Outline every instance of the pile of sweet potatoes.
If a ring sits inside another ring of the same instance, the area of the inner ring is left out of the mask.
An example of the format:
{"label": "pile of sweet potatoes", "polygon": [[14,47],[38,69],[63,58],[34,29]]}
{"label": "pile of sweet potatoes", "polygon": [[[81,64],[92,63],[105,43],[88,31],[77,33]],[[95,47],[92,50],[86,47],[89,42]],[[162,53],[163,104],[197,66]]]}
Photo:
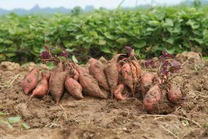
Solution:
{"label": "pile of sweet potatoes", "polygon": [[44,58],[50,61],[55,61],[55,68],[47,72],[41,72],[41,79],[39,79],[39,72],[38,68],[34,68],[29,74],[25,76],[21,83],[21,86],[25,94],[28,95],[31,91],[30,99],[34,97],[42,97],[46,95],[50,94],[56,103],[60,103],[64,92],[68,92],[71,96],[77,99],[83,99],[85,95],[86,95],[103,99],[111,98],[115,98],[117,100],[123,100],[132,97],[142,98],[143,103],[144,107],[147,111],[152,111],[156,108],[160,101],[165,98],[171,103],[177,104],[181,100],[182,96],[180,89],[176,85],[169,82],[165,82],[156,74],[148,72],[143,72],[141,67],[134,53],[133,49],[127,49],[127,54],[117,54],[110,61],[104,60],[99,60],[92,58],[89,61],[86,65],[79,65],[67,59],[61,60],[58,58],[51,57],[50,51],[44,52]]}

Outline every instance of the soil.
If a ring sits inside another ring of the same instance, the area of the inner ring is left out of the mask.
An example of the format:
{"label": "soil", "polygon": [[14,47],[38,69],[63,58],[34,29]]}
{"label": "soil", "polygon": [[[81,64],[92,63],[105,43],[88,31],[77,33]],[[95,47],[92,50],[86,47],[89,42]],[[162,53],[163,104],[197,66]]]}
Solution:
{"label": "soil", "polygon": [[[38,98],[34,98],[29,101],[29,96],[24,94],[20,86],[20,82],[24,77],[36,64],[32,63],[22,66],[16,63],[8,62],[1,62],[0,69],[0,139],[26,139],[37,138],[41,139],[45,138],[50,139],[102,139],[139,139],[176,139],[182,138],[185,139],[208,139],[208,61],[203,61],[198,53],[189,52],[177,55],[178,60],[183,63],[183,68],[180,76],[177,76],[174,80],[180,87],[183,94],[183,98],[182,102],[174,107],[174,109],[167,113],[149,114],[145,111],[140,99],[130,98],[126,100],[118,101],[114,99],[99,99],[85,96],[85,98],[80,100],[74,99],[67,93],[65,93],[61,101],[60,106],[56,104],[50,95],[44,96],[42,99]],[[17,117],[21,117],[21,121],[12,123],[10,128],[6,123],[9,117]],[[39,70],[47,70],[46,65],[39,65]],[[31,127],[28,129],[23,128],[23,122]]]}

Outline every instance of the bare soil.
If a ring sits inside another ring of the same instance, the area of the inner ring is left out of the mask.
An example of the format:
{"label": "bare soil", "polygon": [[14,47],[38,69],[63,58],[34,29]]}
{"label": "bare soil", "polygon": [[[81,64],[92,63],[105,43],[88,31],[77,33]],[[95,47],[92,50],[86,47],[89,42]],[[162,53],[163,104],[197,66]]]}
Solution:
{"label": "bare soil", "polygon": [[[21,67],[18,63],[2,62],[0,66],[0,112],[1,112],[7,115],[0,115],[0,139],[29,139],[34,138],[45,139],[43,138],[52,139],[103,139],[139,139],[181,139],[207,139],[208,137],[208,61],[203,61],[199,54],[191,52],[192,53],[184,53],[177,56],[178,60],[183,63],[183,68],[180,76],[177,76],[173,81],[180,85],[183,96],[183,102],[173,108],[175,109],[168,113],[158,114],[148,114],[144,109],[140,99],[132,98],[122,101],[117,101],[113,99],[99,99],[85,96],[85,98],[81,100],[77,100],[73,98],[67,93],[65,93],[60,105],[56,105],[50,95],[45,96],[42,99],[34,98],[29,102],[29,96],[25,95],[20,87],[20,83],[23,78],[36,64],[32,63]],[[13,128],[10,127],[2,121],[7,121],[9,117],[16,117],[21,116],[21,121],[11,124]],[[21,123],[25,123],[31,127],[28,129],[24,129],[21,125]],[[46,65],[40,65],[39,70],[47,70]]]}

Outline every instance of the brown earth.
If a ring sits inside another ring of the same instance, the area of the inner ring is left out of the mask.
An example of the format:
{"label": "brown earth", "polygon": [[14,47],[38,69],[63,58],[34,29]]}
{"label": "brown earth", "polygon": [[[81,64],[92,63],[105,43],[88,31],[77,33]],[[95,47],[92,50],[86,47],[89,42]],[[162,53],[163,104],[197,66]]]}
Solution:
{"label": "brown earth", "polygon": [[[202,61],[200,55],[196,53],[185,53],[177,56],[178,60],[183,63],[182,74],[173,80],[178,83],[184,96],[183,101],[180,105],[176,106],[172,112],[167,114],[148,114],[144,109],[140,99],[130,98],[123,101],[117,101],[112,99],[104,100],[85,96],[85,98],[81,100],[74,99],[67,93],[65,93],[60,105],[56,105],[50,95],[46,96],[42,99],[34,98],[29,102],[29,96],[24,94],[20,86],[20,83],[23,78],[35,65],[34,63],[24,66],[19,66],[19,64],[8,62],[2,62],[0,66],[0,135],[0,139],[26,139],[37,138],[41,139],[45,138],[50,139],[92,139],[90,138],[99,139],[135,139],[168,139],[180,138],[187,139],[200,139],[198,138],[207,139],[208,137],[208,61]],[[16,117],[21,116],[21,121],[11,124],[14,128],[10,128],[5,122],[10,117]],[[31,127],[28,129],[24,129],[20,124],[25,123]],[[47,70],[47,66],[41,65],[38,67],[42,70]]]}

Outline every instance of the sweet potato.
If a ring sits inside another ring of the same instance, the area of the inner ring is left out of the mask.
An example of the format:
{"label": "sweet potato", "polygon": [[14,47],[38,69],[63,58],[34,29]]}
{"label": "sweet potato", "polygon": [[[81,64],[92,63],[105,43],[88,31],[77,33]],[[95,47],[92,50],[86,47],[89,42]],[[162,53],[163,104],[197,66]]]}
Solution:
{"label": "sweet potato", "polygon": [[124,84],[125,85],[131,90],[132,94],[134,93],[134,88],[132,75],[131,68],[129,63],[125,63],[122,67],[121,72],[122,77],[122,81]]}
{"label": "sweet potato", "polygon": [[50,74],[49,83],[49,89],[48,94],[49,92],[51,89],[50,89],[52,85],[52,81],[54,78],[55,73],[58,72],[58,73],[63,72],[64,69],[62,61],[59,62],[61,63],[58,63],[57,67],[52,70]]}
{"label": "sweet potato", "polygon": [[109,90],[109,86],[104,72],[104,66],[100,61],[93,58],[92,57],[89,61],[89,73],[97,80],[99,85],[104,88],[104,89]]}
{"label": "sweet potato", "polygon": [[106,63],[104,70],[104,72],[106,76],[108,84],[110,88],[111,96],[112,99],[113,97],[113,95],[116,88],[118,84],[119,73],[118,64],[117,65],[118,60],[121,55],[122,54],[118,54],[111,59],[111,60]]}
{"label": "sweet potato", "polygon": [[151,73],[146,73],[142,76],[141,81],[141,90],[143,94],[144,95],[145,95],[147,91],[151,88],[153,84],[153,79],[156,77]]}
{"label": "sweet potato", "polygon": [[50,89],[49,91],[53,98],[56,103],[59,103],[63,95],[64,91],[64,85],[66,77],[68,72],[66,71],[62,71],[64,72],[56,72],[52,74],[54,74],[52,80],[51,78],[51,83],[49,89]]}
{"label": "sweet potato", "polygon": [[180,88],[175,84],[170,84],[170,86],[168,90],[168,100],[171,102],[175,103],[179,103],[182,98],[182,94]]}
{"label": "sweet potato", "polygon": [[146,94],[143,100],[143,104],[145,108],[147,111],[151,111],[154,110],[154,109],[156,105],[160,100],[161,98],[161,94],[160,89],[158,85],[154,85],[154,86],[150,88],[150,89]]}
{"label": "sweet potato", "polygon": [[36,87],[33,91],[31,96],[30,97],[31,100],[34,96],[41,97],[42,97],[47,94],[49,89],[49,85],[48,81],[50,76],[50,73],[47,73],[43,72],[41,73],[42,77],[41,81],[38,83]]}
{"label": "sweet potato", "polygon": [[123,96],[122,93],[124,90],[124,84],[119,84],[114,91],[114,95],[117,100],[123,100],[127,98]]}
{"label": "sweet potato", "polygon": [[34,68],[30,73],[25,76],[21,83],[21,88],[22,86],[23,91],[26,95],[30,93],[28,92],[31,92],[36,86],[38,84],[39,72],[38,68]]}
{"label": "sweet potato", "polygon": [[71,73],[72,78],[76,80],[77,82],[79,78],[79,73],[75,70],[77,69],[72,68],[70,73]]}
{"label": "sweet potato", "polygon": [[70,76],[67,76],[65,82],[65,87],[70,95],[75,98],[80,99],[84,98],[82,94],[82,86],[77,82],[78,81],[74,79],[69,77]]}
{"label": "sweet potato", "polygon": [[142,70],[141,71],[141,66],[139,64],[137,60],[131,60],[131,63],[135,66],[136,70],[137,81],[139,78],[140,78]]}
{"label": "sweet potato", "polygon": [[97,82],[96,81],[91,75],[80,68],[77,69],[77,70],[79,73],[79,82],[83,89],[83,93],[85,93],[87,95],[100,98],[107,98],[107,94],[104,94],[101,90]]}

